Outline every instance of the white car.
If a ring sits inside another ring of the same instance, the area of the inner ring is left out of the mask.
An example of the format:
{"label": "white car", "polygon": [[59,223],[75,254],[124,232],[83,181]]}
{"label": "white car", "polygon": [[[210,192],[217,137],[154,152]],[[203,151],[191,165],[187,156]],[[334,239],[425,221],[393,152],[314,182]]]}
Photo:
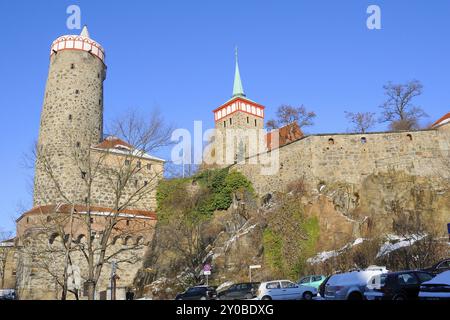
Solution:
{"label": "white car", "polygon": [[307,286],[300,286],[292,281],[286,280],[273,280],[275,281],[262,282],[259,287],[257,291],[257,300],[299,300],[303,299],[306,300],[310,300],[317,295],[317,289],[313,287]]}
{"label": "white car", "polygon": [[371,266],[364,270],[358,270],[344,273],[336,274],[329,278],[325,286],[325,300],[360,300],[364,299],[364,294],[369,281],[375,276],[387,272],[386,267]]}
{"label": "white car", "polygon": [[450,271],[446,271],[437,275],[432,279],[428,281],[421,284],[419,295],[419,299],[426,300],[450,300]]}

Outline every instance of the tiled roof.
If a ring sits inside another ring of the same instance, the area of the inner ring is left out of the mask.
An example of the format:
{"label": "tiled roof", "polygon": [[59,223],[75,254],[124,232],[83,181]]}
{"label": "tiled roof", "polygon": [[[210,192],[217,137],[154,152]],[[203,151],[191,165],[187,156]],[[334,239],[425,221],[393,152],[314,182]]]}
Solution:
{"label": "tiled roof", "polygon": [[432,128],[442,124],[450,122],[450,112],[449,112],[438,120],[431,126]]}
{"label": "tiled roof", "polygon": [[[281,147],[287,144],[300,139],[305,136],[296,122],[294,122],[278,129],[279,141],[279,147]],[[271,132],[267,133],[267,139],[266,137],[267,144],[267,148],[270,150],[276,146],[272,146],[273,135],[277,132],[275,131],[276,132]]]}
{"label": "tiled roof", "polygon": [[94,148],[105,149],[114,149],[119,147],[124,147],[127,149],[131,149],[132,147],[131,145],[120,139],[116,137],[112,136],[111,136],[109,137],[108,137],[99,144],[95,146],[94,147]]}
{"label": "tiled roof", "polygon": [[145,159],[159,161],[164,163],[165,160],[152,156],[142,150],[137,149],[130,144],[114,136],[109,136],[98,144],[92,147],[93,149],[100,150],[112,153],[124,155],[128,156],[132,156]]}

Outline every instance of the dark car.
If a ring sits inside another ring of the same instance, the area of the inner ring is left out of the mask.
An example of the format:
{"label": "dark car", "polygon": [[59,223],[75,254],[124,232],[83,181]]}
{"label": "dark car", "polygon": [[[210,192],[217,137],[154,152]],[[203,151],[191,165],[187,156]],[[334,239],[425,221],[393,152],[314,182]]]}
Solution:
{"label": "dark car", "polygon": [[364,294],[367,300],[414,300],[418,298],[421,283],[433,279],[434,275],[428,272],[420,271],[402,271],[396,272],[386,273],[372,277],[367,286],[367,289]]}
{"label": "dark car", "polygon": [[218,293],[218,298],[222,300],[234,300],[251,299],[256,297],[256,293],[260,284],[259,282],[254,282],[250,283],[241,283],[235,284],[231,286],[227,289]]}
{"label": "dark car", "polygon": [[209,286],[194,286],[196,287],[191,287],[186,290],[185,292],[181,293],[176,296],[175,300],[215,300],[217,297],[217,295],[215,287]]}
{"label": "dark car", "polygon": [[435,275],[436,275],[445,271],[446,271],[450,270],[450,258],[449,258],[442,260],[430,267],[423,270],[424,271],[432,273]]}

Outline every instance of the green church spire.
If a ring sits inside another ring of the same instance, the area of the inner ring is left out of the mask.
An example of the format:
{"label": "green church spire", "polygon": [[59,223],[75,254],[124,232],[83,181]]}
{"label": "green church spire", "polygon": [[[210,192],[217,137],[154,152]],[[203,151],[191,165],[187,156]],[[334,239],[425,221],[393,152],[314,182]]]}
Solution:
{"label": "green church spire", "polygon": [[245,97],[245,94],[243,88],[239,70],[238,59],[238,50],[236,46],[235,53],[235,60],[236,65],[235,70],[235,74],[233,90],[233,97],[239,97],[237,96]]}

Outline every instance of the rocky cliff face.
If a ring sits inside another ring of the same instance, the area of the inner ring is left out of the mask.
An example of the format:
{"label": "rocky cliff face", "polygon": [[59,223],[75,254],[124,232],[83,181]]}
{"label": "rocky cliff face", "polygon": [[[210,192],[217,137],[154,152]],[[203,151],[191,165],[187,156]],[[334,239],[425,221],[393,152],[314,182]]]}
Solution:
{"label": "rocky cliff face", "polygon": [[[392,269],[403,267],[421,267],[449,254],[446,231],[446,225],[450,220],[450,192],[447,182],[436,179],[414,177],[401,172],[392,172],[367,176],[360,185],[344,183],[320,184],[316,186],[305,185],[300,181],[301,188],[292,187],[285,193],[268,194],[260,199],[255,199],[247,193],[234,194],[232,206],[227,211],[216,211],[210,219],[202,223],[200,232],[202,245],[197,252],[198,260],[182,254],[169,244],[169,239],[177,238],[177,230],[157,228],[152,248],[147,254],[145,267],[136,278],[136,284],[140,289],[140,293],[154,298],[172,298],[186,287],[204,281],[201,270],[203,264],[208,263],[212,265],[212,274],[208,283],[215,285],[248,280],[248,265],[261,264],[263,268],[254,272],[252,280],[262,280],[277,277],[289,277],[293,279],[310,272],[321,272],[326,273],[354,267],[363,267],[374,263],[385,264]],[[186,267],[194,261],[198,265]],[[414,250],[402,255],[405,250]]]}

